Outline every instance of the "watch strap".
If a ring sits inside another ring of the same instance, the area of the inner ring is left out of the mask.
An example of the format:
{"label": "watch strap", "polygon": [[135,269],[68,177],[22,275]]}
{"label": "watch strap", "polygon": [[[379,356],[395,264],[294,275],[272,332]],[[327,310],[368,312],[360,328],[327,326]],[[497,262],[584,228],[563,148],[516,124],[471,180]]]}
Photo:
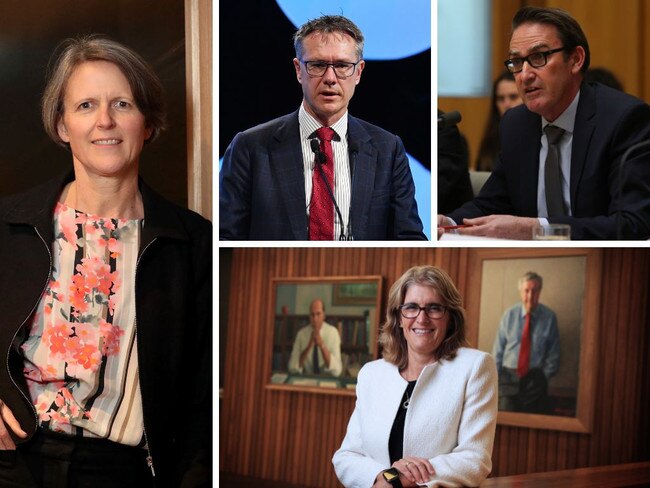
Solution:
{"label": "watch strap", "polygon": [[392,486],[396,488],[403,488],[401,481],[399,477],[400,475],[399,471],[395,468],[390,468],[383,471],[382,474],[384,480],[388,482]]}

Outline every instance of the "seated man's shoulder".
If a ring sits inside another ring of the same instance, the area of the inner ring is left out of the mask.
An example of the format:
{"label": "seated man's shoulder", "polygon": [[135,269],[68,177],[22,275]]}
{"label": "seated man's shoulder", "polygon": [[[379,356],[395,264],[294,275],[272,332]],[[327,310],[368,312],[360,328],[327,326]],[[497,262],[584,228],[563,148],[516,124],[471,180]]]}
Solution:
{"label": "seated man's shoulder", "polygon": [[625,111],[634,106],[647,106],[647,103],[640,99],[632,95],[599,83],[590,83],[589,87],[594,90],[595,95],[601,102],[601,106],[609,110]]}
{"label": "seated man's shoulder", "polygon": [[511,141],[515,140],[518,141],[522,138],[531,134],[536,134],[541,128],[541,117],[527,108],[524,103],[506,111],[501,120],[499,127],[501,135]]}
{"label": "seated man's shoulder", "polygon": [[540,302],[537,306],[537,307],[542,314],[549,315],[556,315],[553,309],[541,303]]}
{"label": "seated man's shoulder", "polygon": [[595,118],[596,126],[601,130],[616,133],[620,131],[619,127],[624,127],[623,133],[634,132],[638,130],[642,130],[647,133],[650,123],[650,106],[645,102],[631,95],[601,84],[596,83],[589,85],[595,95]]}
{"label": "seated man's shoulder", "polygon": [[516,303],[508,308],[504,313],[504,315],[520,314],[521,310],[521,303]]}
{"label": "seated man's shoulder", "polygon": [[323,321],[323,326],[326,330],[327,329],[338,332],[338,327],[337,329],[336,325],[329,323],[325,321],[324,323]]}
{"label": "seated man's shoulder", "polygon": [[302,326],[298,331],[299,334],[307,334],[311,335],[313,328],[310,324],[309,324]]}

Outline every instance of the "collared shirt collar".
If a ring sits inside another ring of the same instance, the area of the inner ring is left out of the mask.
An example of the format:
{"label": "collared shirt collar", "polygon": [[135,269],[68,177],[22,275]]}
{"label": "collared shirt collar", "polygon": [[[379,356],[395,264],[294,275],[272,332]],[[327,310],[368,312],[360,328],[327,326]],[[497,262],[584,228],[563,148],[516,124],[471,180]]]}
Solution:
{"label": "collared shirt collar", "polygon": [[573,100],[564,112],[554,121],[550,122],[543,117],[541,119],[543,129],[550,124],[561,128],[565,130],[566,132],[573,133],[574,129],[578,103],[580,96],[580,90],[576,95]]}
{"label": "collared shirt collar", "polygon": [[[315,137],[315,131],[324,126],[310,114],[306,110],[304,107],[304,103],[301,103],[299,110],[299,123],[301,140],[307,139]],[[347,139],[348,121],[348,112],[346,110],[342,117],[330,127],[335,131],[339,141],[343,141]]]}
{"label": "collared shirt collar", "polygon": [[[525,307],[522,302],[520,309],[520,317],[523,318],[525,317],[527,312],[526,311]],[[536,315],[539,309],[539,304],[529,313],[531,313],[531,317]]]}

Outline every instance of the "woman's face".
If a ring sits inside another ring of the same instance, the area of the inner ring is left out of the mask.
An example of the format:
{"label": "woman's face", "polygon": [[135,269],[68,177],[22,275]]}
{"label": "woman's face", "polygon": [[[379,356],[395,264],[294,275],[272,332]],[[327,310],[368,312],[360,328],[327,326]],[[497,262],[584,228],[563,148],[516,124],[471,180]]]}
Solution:
{"label": "woman's face", "polygon": [[502,80],[497,84],[495,96],[495,102],[501,118],[507,110],[521,104],[522,100],[520,96],[515,81],[507,80]]}
{"label": "woman's face", "polygon": [[137,173],[139,157],[145,141],[151,136],[152,130],[146,127],[144,116],[137,107],[129,83],[117,65],[104,61],[88,61],[76,67],[67,82],[64,96],[63,113],[58,122],[57,131],[62,140],[69,143],[72,151],[75,171],[84,171],[90,175],[101,176],[121,176]]}
{"label": "woman's face", "polygon": [[[404,336],[406,340],[408,349],[409,357],[414,353],[421,355],[434,357],[434,353],[442,343],[445,338],[449,322],[449,314],[447,311],[440,319],[431,319],[422,309],[416,318],[411,319],[403,317],[400,313],[400,326],[403,330]],[[404,304],[414,304],[420,307],[424,307],[433,304],[445,305],[437,291],[431,287],[426,285],[412,284],[407,289],[404,300]]]}

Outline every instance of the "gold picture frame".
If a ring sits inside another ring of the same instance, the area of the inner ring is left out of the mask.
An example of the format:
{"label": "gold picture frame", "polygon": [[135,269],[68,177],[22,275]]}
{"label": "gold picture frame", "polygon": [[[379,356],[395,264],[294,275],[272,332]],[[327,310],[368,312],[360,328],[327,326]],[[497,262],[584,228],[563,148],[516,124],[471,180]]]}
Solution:
{"label": "gold picture frame", "polygon": [[[274,339],[271,347],[268,389],[279,390],[307,391],[330,394],[354,395],[358,370],[367,362],[376,359],[378,353],[377,340],[381,318],[382,276],[343,276],[316,278],[272,278],[273,301],[270,313]],[[325,312],[325,321],[337,330],[340,340],[341,374],[334,377],[323,374],[296,373],[289,366],[298,332],[310,324],[309,311],[310,303],[316,299],[322,299]]]}
{"label": "gold picture frame", "polygon": [[[485,338],[481,336],[481,323],[494,325],[496,314],[486,319],[486,301],[496,301],[502,312],[506,303],[510,304],[512,300],[494,298],[494,288],[512,289],[516,292],[518,278],[526,271],[536,271],[545,278],[540,302],[544,302],[545,294],[555,296],[554,303],[564,311],[573,306],[581,319],[577,325],[579,337],[573,345],[569,339],[562,350],[561,357],[565,357],[565,361],[575,358],[577,384],[575,388],[575,410],[567,415],[552,415],[504,411],[498,412],[498,423],[504,425],[585,433],[591,432],[593,425],[595,361],[599,325],[600,283],[602,271],[601,251],[597,249],[555,248],[501,249],[468,249],[468,281],[466,297],[467,310],[468,338],[473,346],[486,350]],[[558,327],[562,336],[563,328],[576,327],[574,318],[563,322],[558,313]],[[566,336],[570,337],[572,332],[565,330]]]}

